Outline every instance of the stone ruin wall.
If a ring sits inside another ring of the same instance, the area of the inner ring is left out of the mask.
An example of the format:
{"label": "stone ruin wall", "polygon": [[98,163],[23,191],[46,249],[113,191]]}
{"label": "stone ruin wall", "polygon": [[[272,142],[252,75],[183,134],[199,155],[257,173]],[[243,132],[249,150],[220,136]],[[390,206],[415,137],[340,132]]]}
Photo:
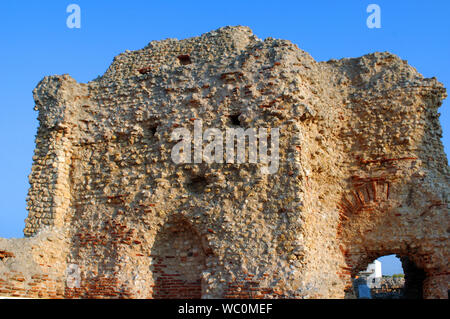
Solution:
{"label": "stone ruin wall", "polygon": [[[0,295],[51,298],[342,298],[352,296],[352,277],[374,259],[389,254],[404,256],[424,271],[423,294],[425,298],[448,298],[449,280],[449,169],[441,141],[442,131],[437,110],[446,96],[445,88],[434,78],[425,78],[405,61],[390,53],[375,53],[356,58],[318,62],[291,42],[269,38],[260,41],[247,27],[225,27],[198,37],[182,40],[169,39],[151,43],[141,50],[119,54],[103,76],[88,83],[78,83],[68,75],[45,77],[34,90],[39,126],[28,199],[28,214],[23,239],[0,239]],[[260,172],[261,164],[174,164],[169,155],[176,142],[169,137],[174,128],[184,127],[192,131],[194,119],[203,119],[203,128],[260,127],[280,128],[280,165],[277,173],[265,175]],[[69,288],[65,269],[74,263],[82,271],[80,288]]]}

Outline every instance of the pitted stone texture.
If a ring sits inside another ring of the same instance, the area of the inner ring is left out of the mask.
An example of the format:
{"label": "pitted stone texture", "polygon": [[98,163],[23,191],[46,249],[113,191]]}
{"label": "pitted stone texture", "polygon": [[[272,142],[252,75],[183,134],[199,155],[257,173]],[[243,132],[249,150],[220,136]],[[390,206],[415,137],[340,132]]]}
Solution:
{"label": "pitted stone texture", "polygon": [[[247,27],[226,27],[197,37],[179,41],[171,39],[151,43],[144,49],[119,55],[103,76],[86,84],[79,84],[68,75],[45,77],[34,91],[40,122],[32,171],[25,235],[33,238],[40,229],[47,226],[63,234],[65,248],[60,255],[60,262],[79,265],[81,272],[81,288],[65,288],[65,297],[133,297],[142,298],[174,295],[209,298],[344,298],[352,284],[351,277],[376,257],[394,253],[408,257],[428,273],[424,285],[424,297],[446,298],[448,286],[448,211],[449,168],[440,138],[442,134],[437,111],[447,93],[437,79],[427,79],[398,57],[389,53],[374,53],[359,58],[318,62],[289,41],[256,38]],[[192,132],[195,119],[202,119],[204,128],[217,128],[224,132],[228,127],[280,128],[280,166],[276,174],[262,175],[261,164],[174,164],[169,155],[176,142],[169,137],[174,128],[185,127]],[[173,245],[165,246],[162,238],[173,241]],[[168,255],[177,258],[179,268]],[[42,255],[48,254],[43,244]]]}

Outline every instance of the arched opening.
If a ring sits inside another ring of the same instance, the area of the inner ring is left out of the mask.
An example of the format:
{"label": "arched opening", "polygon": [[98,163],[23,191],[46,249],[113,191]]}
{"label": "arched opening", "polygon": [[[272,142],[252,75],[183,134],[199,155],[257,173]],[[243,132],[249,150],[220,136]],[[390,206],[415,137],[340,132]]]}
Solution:
{"label": "arched opening", "polygon": [[153,277],[154,281],[152,297],[156,299],[196,299],[201,298],[202,293],[201,280],[202,273],[205,268],[205,253],[202,247],[200,238],[187,221],[182,218],[173,218],[162,227],[157,235],[151,252]]}
{"label": "arched opening", "polygon": [[423,299],[423,283],[425,279],[425,274],[424,270],[418,267],[408,256],[394,255],[393,254],[380,257],[368,263],[352,278],[355,296],[361,299]]}

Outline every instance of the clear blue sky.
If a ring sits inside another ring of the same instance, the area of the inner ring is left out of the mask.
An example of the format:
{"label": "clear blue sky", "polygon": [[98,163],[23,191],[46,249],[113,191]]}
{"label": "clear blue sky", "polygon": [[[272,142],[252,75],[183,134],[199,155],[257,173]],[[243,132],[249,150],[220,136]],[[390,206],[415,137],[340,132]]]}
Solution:
{"label": "clear blue sky", "polygon": [[[135,50],[144,47],[149,41],[167,38],[184,38],[198,35],[226,25],[243,25],[251,27],[256,35],[261,38],[271,37],[291,40],[319,61],[335,58],[356,57],[375,51],[390,51],[405,59],[426,77],[435,76],[450,89],[450,1],[416,1],[412,0],[382,1],[377,0],[331,1],[211,1],[113,1],[107,0],[31,1],[3,1],[0,7],[0,31],[2,47],[0,51],[0,168],[1,175],[0,190],[0,237],[21,237],[27,212],[25,200],[29,186],[27,177],[31,169],[37,123],[37,114],[33,109],[32,91],[38,82],[47,75],[68,73],[80,82],[87,82],[104,73],[114,56],[128,49]],[[81,29],[69,29],[66,25],[66,8],[71,2],[81,6]],[[381,29],[369,29],[366,25],[366,7],[373,2],[381,7]],[[449,101],[445,101],[440,110],[444,135],[443,140],[447,154],[450,147],[450,121]]]}
{"label": "clear blue sky", "polygon": [[400,259],[395,256],[397,255],[389,255],[376,259],[381,262],[382,266],[382,274],[384,275],[388,275],[399,274],[404,273],[401,263]]}

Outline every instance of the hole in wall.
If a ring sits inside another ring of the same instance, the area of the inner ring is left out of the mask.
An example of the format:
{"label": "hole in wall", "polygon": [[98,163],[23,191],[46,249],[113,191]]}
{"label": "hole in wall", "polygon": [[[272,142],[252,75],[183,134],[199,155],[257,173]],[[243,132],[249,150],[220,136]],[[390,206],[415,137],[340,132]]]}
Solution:
{"label": "hole in wall", "polygon": [[180,64],[185,65],[191,64],[192,62],[190,56],[187,54],[182,54],[184,55],[180,55],[177,57],[180,63]]}
{"label": "hole in wall", "polygon": [[158,124],[153,124],[149,125],[148,129],[152,136],[155,136],[156,133],[158,128]]}
{"label": "hole in wall", "polygon": [[0,250],[0,261],[3,261],[7,259],[8,258],[12,258],[16,256],[12,253],[4,250]]}
{"label": "hole in wall", "polygon": [[116,141],[119,143],[127,143],[129,139],[129,134],[126,132],[122,132],[118,131],[120,132],[116,132]]}
{"label": "hole in wall", "polygon": [[186,184],[186,187],[190,192],[195,193],[200,193],[204,192],[205,189],[208,184],[208,182],[207,178],[203,175],[195,175],[190,178]]}
{"label": "hole in wall", "polygon": [[425,274],[424,270],[416,266],[414,262],[407,256],[393,255],[385,255],[367,264],[365,268],[352,278],[355,296],[360,299],[423,299],[423,282],[425,278]]}
{"label": "hole in wall", "polygon": [[142,123],[142,127],[145,135],[148,137],[153,137],[156,135],[158,128],[160,124],[157,120],[153,119],[149,119],[151,120],[147,120]]}
{"label": "hole in wall", "polygon": [[229,116],[229,117],[231,125],[237,126],[241,126],[241,122],[239,118],[239,116],[242,114],[240,113],[235,113]]}

